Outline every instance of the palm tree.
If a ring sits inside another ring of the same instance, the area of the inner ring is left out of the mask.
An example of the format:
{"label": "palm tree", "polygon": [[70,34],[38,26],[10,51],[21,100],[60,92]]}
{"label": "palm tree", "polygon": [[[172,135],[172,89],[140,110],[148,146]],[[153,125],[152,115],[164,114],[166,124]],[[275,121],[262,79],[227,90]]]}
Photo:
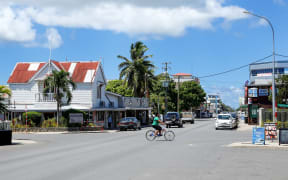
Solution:
{"label": "palm tree", "polygon": [[130,58],[132,59],[129,59],[120,55],[116,56],[119,58],[125,61],[121,63],[120,63],[118,67],[120,71],[120,75],[119,79],[125,78],[124,79],[124,83],[127,83],[128,87],[131,88],[135,97],[143,97],[145,92],[145,82],[150,86],[152,80],[151,76],[154,77],[154,69],[155,67],[152,62],[148,59],[152,57],[152,55],[144,55],[145,53],[148,49],[142,42],[139,41],[134,44],[132,42],[130,49]]}
{"label": "palm tree", "polygon": [[8,94],[6,95],[11,96],[11,90],[5,86],[4,85],[0,85],[0,111],[1,113],[6,111],[7,109],[5,104],[1,102],[4,100],[3,95]]}
{"label": "palm tree", "polygon": [[70,103],[72,98],[72,94],[70,90],[69,85],[72,86],[73,91],[75,88],[76,90],[76,85],[69,76],[69,72],[67,72],[63,70],[59,71],[60,72],[54,70],[51,75],[47,76],[47,77],[44,81],[45,87],[43,91],[45,94],[53,92],[54,93],[54,97],[57,103],[57,128],[58,126],[59,118],[59,114],[60,108],[63,104],[62,99],[64,97],[66,97],[67,101],[66,103],[68,104]]}

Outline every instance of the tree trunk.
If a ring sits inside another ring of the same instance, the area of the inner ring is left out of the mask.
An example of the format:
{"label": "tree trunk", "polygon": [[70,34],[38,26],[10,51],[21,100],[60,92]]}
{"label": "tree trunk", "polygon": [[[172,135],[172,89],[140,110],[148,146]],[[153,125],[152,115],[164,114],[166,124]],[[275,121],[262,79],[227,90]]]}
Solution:
{"label": "tree trunk", "polygon": [[59,119],[59,104],[60,104],[57,100],[57,115],[56,119],[57,123],[57,127],[58,127]]}

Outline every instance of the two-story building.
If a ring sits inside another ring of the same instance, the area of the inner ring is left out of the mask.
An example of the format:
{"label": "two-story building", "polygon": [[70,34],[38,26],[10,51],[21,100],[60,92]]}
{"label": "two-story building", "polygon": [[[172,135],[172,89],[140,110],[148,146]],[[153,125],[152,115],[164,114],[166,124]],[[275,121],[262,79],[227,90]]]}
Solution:
{"label": "two-story building", "polygon": [[12,72],[7,83],[12,92],[9,105],[9,109],[11,113],[10,118],[17,117],[21,118],[21,114],[26,111],[34,111],[41,112],[43,120],[56,115],[56,103],[53,93],[44,94],[44,79],[54,70],[58,71],[62,70],[69,72],[70,76],[77,86],[73,91],[71,86],[72,98],[71,103],[62,106],[60,111],[65,111],[69,109],[76,109],[88,112],[89,116],[89,121],[98,124],[103,124],[106,129],[108,126],[108,117],[112,117],[112,128],[115,128],[120,119],[128,114],[135,116],[144,124],[148,124],[148,110],[152,109],[149,108],[148,99],[144,98],[132,98],[122,97],[121,95],[106,91],[106,83],[107,83],[101,63],[99,61],[61,62],[50,60],[47,62],[25,62],[17,63]]}
{"label": "two-story building", "polygon": [[[258,114],[257,112],[259,108],[272,108],[272,104],[270,100],[269,99],[270,90],[272,85],[272,80],[273,62],[264,62],[262,63],[256,63],[250,64],[249,71],[250,69],[250,74],[249,78],[250,82],[245,84],[245,103],[248,108],[248,123],[251,124],[258,124]],[[288,61],[276,61],[275,64],[275,79],[279,77],[279,75],[287,75],[288,73]]]}

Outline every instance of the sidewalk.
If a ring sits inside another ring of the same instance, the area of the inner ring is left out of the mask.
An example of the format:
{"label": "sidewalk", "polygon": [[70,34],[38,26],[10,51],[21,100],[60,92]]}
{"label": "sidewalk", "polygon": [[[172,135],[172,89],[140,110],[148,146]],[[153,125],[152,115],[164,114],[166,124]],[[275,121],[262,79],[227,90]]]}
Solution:
{"label": "sidewalk", "polygon": [[18,132],[13,132],[13,134],[33,134],[46,135],[61,134],[67,134],[82,133],[114,133],[120,131],[118,130],[100,130],[96,131],[70,131],[54,132],[24,132],[26,131]]}
{"label": "sidewalk", "polygon": [[240,121],[238,125],[237,131],[251,131],[251,133],[254,126],[255,128],[255,125],[249,125],[245,123],[242,121],[243,122]]}
{"label": "sidewalk", "polygon": [[249,142],[237,142],[227,145],[227,147],[241,147],[246,148],[244,147],[248,148],[246,147],[253,148],[264,148],[279,149],[279,148],[282,149],[288,149],[288,144],[281,144],[279,147],[278,140],[274,140],[273,142],[271,141],[267,141],[266,140],[265,145],[259,144],[252,144],[252,140]]}

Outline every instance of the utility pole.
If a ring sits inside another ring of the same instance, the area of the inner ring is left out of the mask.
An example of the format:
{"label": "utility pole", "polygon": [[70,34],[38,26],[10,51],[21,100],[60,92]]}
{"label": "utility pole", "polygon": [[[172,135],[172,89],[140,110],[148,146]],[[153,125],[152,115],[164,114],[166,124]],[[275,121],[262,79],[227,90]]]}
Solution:
{"label": "utility pole", "polygon": [[167,98],[168,85],[169,85],[167,76],[169,75],[168,72],[168,64],[171,64],[168,62],[164,62],[164,64],[163,62],[164,66],[163,70],[164,68],[165,78],[164,87],[166,88],[165,93],[165,114],[163,115],[166,115],[168,107]]}
{"label": "utility pole", "polygon": [[180,76],[178,76],[178,88],[177,101],[177,112],[180,113],[179,110],[179,100],[180,86]]}

